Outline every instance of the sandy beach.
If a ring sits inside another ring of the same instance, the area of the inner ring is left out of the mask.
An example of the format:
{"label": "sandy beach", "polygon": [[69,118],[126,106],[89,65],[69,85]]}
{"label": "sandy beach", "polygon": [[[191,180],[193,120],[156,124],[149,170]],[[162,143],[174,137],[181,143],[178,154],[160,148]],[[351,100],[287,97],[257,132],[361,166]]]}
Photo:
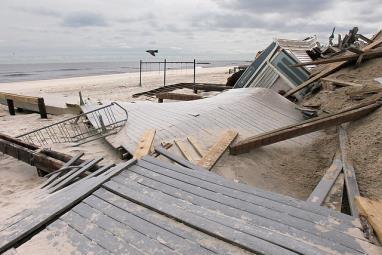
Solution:
{"label": "sandy beach", "polygon": [[[123,101],[146,100],[156,100],[152,98],[146,98],[132,99],[132,94],[158,87],[163,86],[163,73],[155,72],[145,72],[142,76],[142,86],[139,86],[139,73],[118,74],[47,80],[6,83],[0,83],[0,91],[26,95],[43,96],[47,104],[62,106],[66,103],[79,103],[78,93],[80,90],[85,97],[94,100],[119,100]],[[25,204],[31,203],[34,197],[33,193],[37,192],[36,187],[45,179],[38,176],[35,168],[6,155],[0,155],[0,205],[1,209],[0,221],[15,213],[20,209],[25,208]],[[12,136],[16,136],[73,116],[69,114],[59,115],[49,115],[47,119],[41,119],[39,114],[35,113],[28,114],[18,113],[14,116],[10,116],[6,106],[0,105],[0,132]],[[79,147],[73,147],[69,144],[53,144],[51,148],[72,155],[81,152],[85,152],[85,158],[105,157],[104,162],[121,162],[117,153],[107,142],[101,139],[83,145]],[[215,68],[205,68],[197,69],[196,82],[202,82],[224,84],[228,76],[229,67],[219,67]],[[184,82],[192,82],[193,78],[192,70],[168,70],[167,75],[167,84],[172,84]],[[193,93],[186,90],[184,92]]]}

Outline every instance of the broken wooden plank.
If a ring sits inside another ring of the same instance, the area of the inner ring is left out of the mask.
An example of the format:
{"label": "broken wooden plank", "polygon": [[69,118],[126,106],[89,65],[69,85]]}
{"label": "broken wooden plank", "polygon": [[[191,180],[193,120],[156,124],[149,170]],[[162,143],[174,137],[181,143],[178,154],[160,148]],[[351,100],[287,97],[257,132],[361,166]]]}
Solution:
{"label": "broken wooden plank", "polygon": [[382,50],[380,49],[370,51],[358,50],[357,48],[357,53],[348,54],[343,56],[329,58],[325,59],[321,59],[313,61],[295,64],[290,66],[295,67],[300,67],[308,65],[315,65],[332,63],[346,61],[353,61],[357,60],[362,54],[365,60],[368,59],[380,57],[382,56]]}
{"label": "broken wooden plank", "polygon": [[164,99],[174,100],[185,101],[189,101],[196,100],[204,98],[203,97],[199,95],[189,94],[171,93],[169,92],[163,92],[156,95],[157,99],[158,97],[158,102],[161,103],[162,103]]}
{"label": "broken wooden plank", "polygon": [[193,137],[187,137],[187,139],[189,142],[193,147],[199,156],[202,157],[206,154],[205,150],[203,149],[202,148],[198,143]]}
{"label": "broken wooden plank", "polygon": [[298,124],[292,125],[261,134],[248,138],[230,146],[230,154],[235,155],[248,152],[252,149],[282,141],[299,136],[323,129],[328,127],[335,126],[340,124],[358,119],[373,111],[379,107],[382,103],[378,101],[371,101],[348,109],[337,113],[310,119],[302,122]]}
{"label": "broken wooden plank", "polygon": [[[348,62],[347,59],[346,61],[336,62],[338,63],[333,63],[326,68],[318,74],[304,82],[299,85],[295,88],[288,91],[284,96],[285,97],[291,96],[292,95],[303,89],[312,83],[336,71],[341,67]],[[382,43],[382,37],[378,39],[373,41],[373,43],[369,44],[363,48],[361,49],[366,52],[376,47]]]}
{"label": "broken wooden plank", "polygon": [[151,150],[153,143],[156,131],[155,129],[148,129],[150,130],[146,130],[139,142],[137,146],[137,148],[134,155],[134,158],[139,159],[140,159],[144,156],[149,154]]}
{"label": "broken wooden plank", "polygon": [[41,116],[41,118],[47,118],[46,105],[45,107],[44,99],[40,97],[29,96],[14,94],[12,93],[0,92],[0,99],[6,101],[7,101],[11,115],[15,115],[14,108],[14,102],[20,102],[24,103],[37,105]]}
{"label": "broken wooden plank", "polygon": [[336,85],[343,86],[348,86],[361,87],[362,85],[362,84],[346,81],[338,79],[332,78],[326,77],[328,78],[323,78],[320,80],[330,82]]}
{"label": "broken wooden plank", "polygon": [[362,54],[365,52],[363,50],[352,46],[352,47],[347,48],[348,51],[358,54]]}
{"label": "broken wooden plank", "polygon": [[359,196],[355,197],[355,202],[359,210],[360,215],[364,216],[371,225],[373,228],[380,242],[382,242],[382,202],[378,200],[372,200]]}
{"label": "broken wooden plank", "polygon": [[341,152],[337,151],[330,167],[329,167],[324,175],[313,191],[310,195],[307,201],[313,203],[320,205],[324,202],[331,189],[342,169]]}
{"label": "broken wooden plank", "polygon": [[322,204],[322,206],[341,212],[342,210],[343,199],[344,185],[344,175],[342,171],[338,176],[335,182],[327,196]]}
{"label": "broken wooden plank", "polygon": [[204,168],[211,170],[218,160],[227,149],[229,146],[234,140],[237,137],[238,133],[236,130],[231,129],[226,132],[221,136],[216,144],[212,146],[198,163],[198,165]]}
{"label": "broken wooden plank", "polygon": [[183,141],[179,140],[174,140],[174,142],[177,146],[181,153],[184,157],[186,159],[191,162],[195,161],[194,160],[194,159],[191,155],[191,153]]}
{"label": "broken wooden plank", "polygon": [[190,162],[170,152],[163,148],[159,147],[154,147],[154,150],[158,153],[164,156],[182,166],[190,169],[204,171],[207,170],[203,168],[198,166],[198,165],[193,164]]}
{"label": "broken wooden plank", "polygon": [[357,207],[355,203],[355,197],[360,196],[358,185],[356,179],[355,171],[352,162],[350,151],[350,146],[347,135],[346,130],[341,125],[339,128],[339,137],[342,160],[343,170],[345,178],[346,188],[351,214],[356,217],[358,217],[358,211]]}

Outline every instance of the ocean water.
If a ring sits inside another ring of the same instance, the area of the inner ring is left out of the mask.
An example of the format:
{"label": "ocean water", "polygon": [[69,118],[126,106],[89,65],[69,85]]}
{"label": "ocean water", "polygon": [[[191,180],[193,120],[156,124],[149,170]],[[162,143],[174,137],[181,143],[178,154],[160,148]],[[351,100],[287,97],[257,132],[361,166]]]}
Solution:
{"label": "ocean water", "polygon": [[[27,64],[0,64],[0,83],[25,81],[42,80],[61,78],[79,77],[97,75],[114,74],[139,72],[139,61],[126,61],[124,62],[97,62],[75,63],[49,63]],[[197,61],[197,68],[232,66],[250,64],[246,61]],[[183,65],[175,64],[168,64],[166,69],[178,69],[193,68],[192,64]],[[143,66],[142,71],[154,71],[159,70],[159,64],[147,64]],[[161,65],[161,69],[163,69],[163,65]]]}

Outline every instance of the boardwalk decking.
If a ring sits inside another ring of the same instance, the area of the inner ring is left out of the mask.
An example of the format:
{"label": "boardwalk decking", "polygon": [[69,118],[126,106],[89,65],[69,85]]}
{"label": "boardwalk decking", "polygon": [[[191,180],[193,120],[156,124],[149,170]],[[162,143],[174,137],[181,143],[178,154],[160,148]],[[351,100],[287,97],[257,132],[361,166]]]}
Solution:
{"label": "boardwalk decking", "polygon": [[[276,93],[267,89],[259,88],[247,88],[230,90],[213,97],[189,102],[174,102],[161,104],[149,102],[139,102],[133,103],[119,102],[128,112],[128,119],[126,125],[117,135],[106,138],[115,148],[123,147],[133,155],[139,140],[147,129],[156,129],[155,147],[163,141],[173,142],[174,139],[185,139],[190,136],[196,136],[203,147],[208,148],[214,145],[223,132],[229,129],[236,129],[239,134],[237,141],[282,127],[303,121],[302,114],[296,109],[294,104]],[[309,143],[315,135],[310,134],[269,146],[269,148],[298,146]],[[99,104],[88,104],[82,107],[85,112],[98,108]]]}
{"label": "boardwalk decking", "polygon": [[202,172],[181,167],[145,155],[141,160],[118,165],[101,176],[79,182],[45,201],[43,209],[29,210],[15,217],[0,228],[0,252],[14,248],[20,253],[26,251],[31,253],[48,250],[53,254],[88,254],[92,252],[96,254],[247,254],[251,253],[272,254],[369,254],[381,252],[380,248],[371,244],[363,237],[358,219],[306,202],[229,181],[211,172]]}

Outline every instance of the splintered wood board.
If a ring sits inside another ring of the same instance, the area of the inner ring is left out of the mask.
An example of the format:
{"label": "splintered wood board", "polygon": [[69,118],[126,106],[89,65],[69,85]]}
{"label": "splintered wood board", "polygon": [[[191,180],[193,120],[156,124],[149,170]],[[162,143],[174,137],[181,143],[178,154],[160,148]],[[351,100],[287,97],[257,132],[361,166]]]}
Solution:
{"label": "splintered wood board", "polygon": [[141,138],[137,146],[136,150],[134,154],[134,158],[136,159],[140,159],[144,156],[149,154],[151,150],[153,143],[156,131],[155,129],[147,129]]}
{"label": "splintered wood board", "polygon": [[360,215],[362,215],[367,218],[368,222],[370,223],[374,230],[380,242],[382,242],[382,202],[380,201],[375,201],[359,196],[358,195],[355,199],[356,204],[359,210]]}
{"label": "splintered wood board", "polygon": [[234,140],[237,137],[238,133],[236,130],[230,129],[222,135],[217,143],[211,147],[201,160],[198,163],[198,165],[204,168],[211,170],[211,168],[215,165],[218,160],[227,149],[229,146]]}

